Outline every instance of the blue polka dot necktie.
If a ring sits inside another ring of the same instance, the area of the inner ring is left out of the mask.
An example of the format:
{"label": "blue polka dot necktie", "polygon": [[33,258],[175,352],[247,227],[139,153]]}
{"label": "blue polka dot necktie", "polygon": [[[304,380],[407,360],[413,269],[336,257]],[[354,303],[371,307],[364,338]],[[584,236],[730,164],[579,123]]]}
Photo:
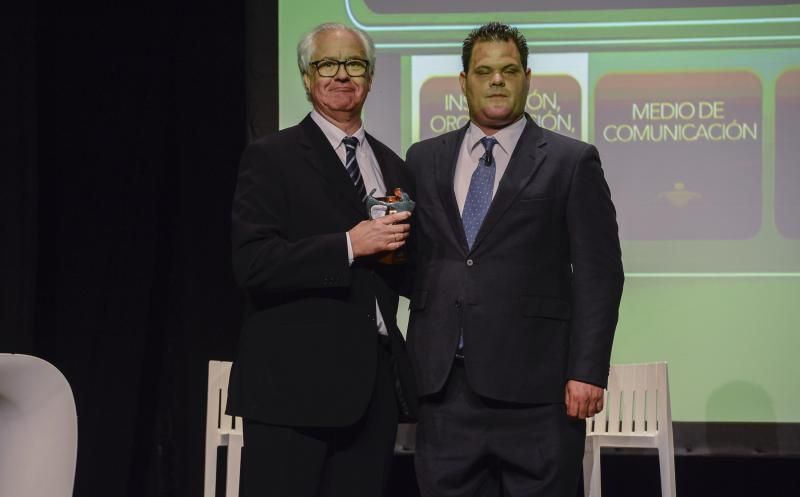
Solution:
{"label": "blue polka dot necktie", "polygon": [[472,176],[465,202],[462,215],[462,221],[469,248],[471,249],[481,225],[491,204],[496,170],[495,163],[492,153],[493,146],[497,144],[497,140],[492,137],[484,137],[480,140],[485,149],[485,153],[480,159],[477,167]]}
{"label": "blue polka dot necktie", "polygon": [[357,191],[362,202],[366,202],[367,193],[359,167],[356,158],[356,148],[359,143],[358,137],[344,137],[341,142],[345,145],[346,153],[346,159],[345,163],[347,171]]}

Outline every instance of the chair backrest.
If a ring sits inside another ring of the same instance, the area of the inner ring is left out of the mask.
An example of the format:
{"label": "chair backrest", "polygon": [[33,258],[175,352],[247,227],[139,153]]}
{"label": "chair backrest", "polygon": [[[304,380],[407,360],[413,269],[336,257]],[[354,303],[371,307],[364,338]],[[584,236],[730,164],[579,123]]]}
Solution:
{"label": "chair backrest", "polygon": [[208,390],[206,424],[205,468],[204,479],[204,497],[212,497],[217,494],[217,451],[219,447],[224,446],[228,447],[228,456],[225,480],[225,492],[226,496],[238,495],[240,451],[243,442],[242,421],[240,417],[234,417],[225,414],[228,394],[228,384],[232,363],[224,361],[209,361],[208,378]]}
{"label": "chair backrest", "polygon": [[48,362],[36,357],[18,354],[0,354],[0,497],[72,497],[77,456],[77,412],[71,387],[61,372]]}
{"label": "chair backrest", "polygon": [[671,423],[671,418],[667,366],[666,362],[638,364],[616,364],[611,366],[603,410],[587,422],[587,434],[641,434],[658,432],[662,423]]}
{"label": "chair backrest", "polygon": [[241,418],[226,415],[227,394],[230,372],[232,363],[227,361],[209,361],[208,380],[208,395],[206,425],[207,443],[214,440],[214,445],[219,445],[222,441],[217,437],[235,432],[241,432],[242,423]]}

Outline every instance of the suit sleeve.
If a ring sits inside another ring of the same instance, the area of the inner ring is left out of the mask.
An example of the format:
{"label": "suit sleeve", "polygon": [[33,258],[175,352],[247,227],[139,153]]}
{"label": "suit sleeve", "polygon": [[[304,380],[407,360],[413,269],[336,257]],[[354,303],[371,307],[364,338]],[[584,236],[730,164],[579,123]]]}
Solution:
{"label": "suit sleeve", "polygon": [[260,142],[249,146],[242,155],[232,212],[233,269],[237,282],[244,288],[272,291],[287,291],[348,286],[350,282],[351,271],[349,266],[345,232],[319,234],[297,239],[289,239],[288,234],[290,223],[299,221],[291,218],[291,196],[301,194],[292,192],[280,166],[293,159],[281,153],[285,148],[273,143]]}
{"label": "suit sleeve", "polygon": [[612,343],[617,322],[624,278],[615,209],[611,200],[610,192],[602,171],[598,152],[594,146],[588,145],[579,158],[573,173],[567,207],[567,221],[573,277],[572,293],[573,311],[571,325],[567,378],[606,387],[608,377]]}
{"label": "suit sleeve", "polygon": [[[403,296],[410,299],[412,294],[419,257],[418,251],[419,225],[416,219],[416,214],[412,214],[410,221],[410,225],[411,229],[405,247],[406,254],[408,255],[408,260],[404,267],[404,273],[402,281],[402,285],[398,293]],[[405,166],[410,186],[408,191],[413,201],[417,202],[417,185],[418,164],[417,157],[419,148],[419,144],[414,144],[407,150],[406,157]]]}

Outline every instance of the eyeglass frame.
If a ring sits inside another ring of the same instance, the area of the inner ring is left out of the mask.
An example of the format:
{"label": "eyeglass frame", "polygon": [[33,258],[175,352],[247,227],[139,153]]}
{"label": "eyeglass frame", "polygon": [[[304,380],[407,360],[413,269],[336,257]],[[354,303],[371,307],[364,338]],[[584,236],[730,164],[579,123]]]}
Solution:
{"label": "eyeglass frame", "polygon": [[[309,62],[309,66],[313,66],[315,68],[317,75],[321,77],[332,78],[338,74],[341,67],[344,66],[346,74],[350,77],[365,77],[368,75],[370,67],[370,63],[367,59],[353,58],[344,60],[326,59],[321,59]],[[320,74],[318,65],[323,62],[337,63],[336,71],[331,76],[325,76]],[[354,61],[362,62],[365,67],[363,74],[355,75],[350,74],[347,67],[347,63]]]}

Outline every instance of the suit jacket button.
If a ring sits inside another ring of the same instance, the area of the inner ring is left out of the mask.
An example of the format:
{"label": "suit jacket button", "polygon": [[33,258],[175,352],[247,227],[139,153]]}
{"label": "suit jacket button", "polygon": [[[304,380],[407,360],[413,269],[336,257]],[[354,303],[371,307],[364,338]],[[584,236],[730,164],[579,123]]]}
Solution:
{"label": "suit jacket button", "polygon": [[474,261],[471,259],[467,259],[466,262],[466,264],[468,267],[472,267],[474,265]]}

